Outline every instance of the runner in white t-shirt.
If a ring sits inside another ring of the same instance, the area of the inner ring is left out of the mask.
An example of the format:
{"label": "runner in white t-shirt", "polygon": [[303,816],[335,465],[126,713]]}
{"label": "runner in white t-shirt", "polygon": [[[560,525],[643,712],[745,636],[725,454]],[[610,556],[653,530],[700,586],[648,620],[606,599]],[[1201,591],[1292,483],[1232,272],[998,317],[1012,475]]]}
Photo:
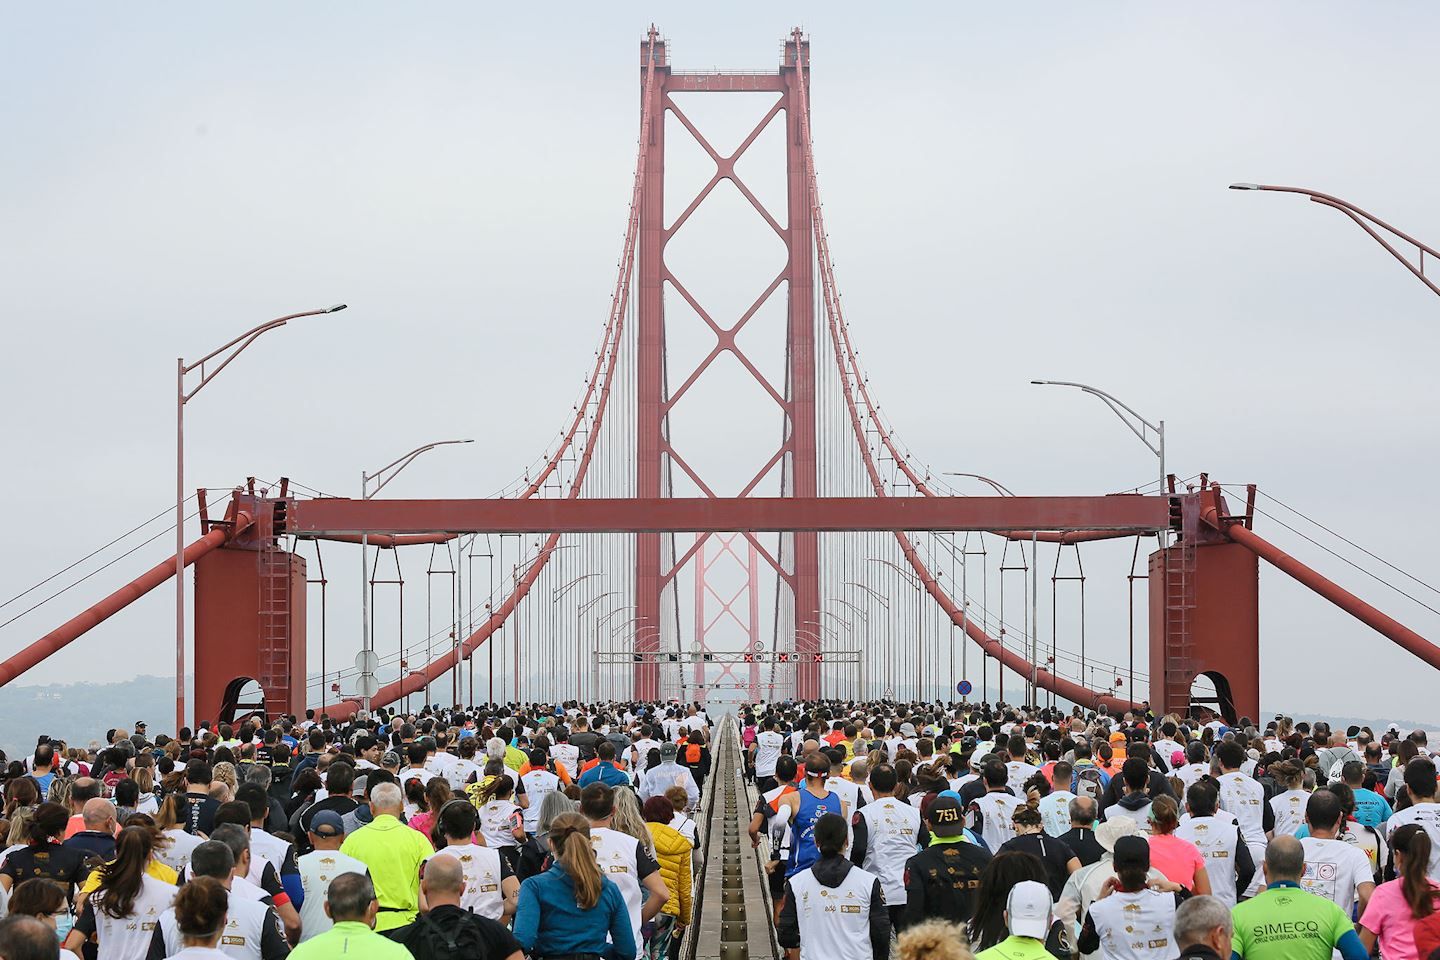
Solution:
{"label": "runner in white t-shirt", "polygon": [[[1264,788],[1258,781],[1239,771],[1245,759],[1243,747],[1232,741],[1224,741],[1216,749],[1216,755],[1223,771],[1218,778],[1220,807],[1235,816],[1255,863],[1262,863],[1269,830],[1273,828],[1274,812],[1264,801]],[[1257,875],[1246,894],[1251,896],[1257,891],[1263,880]]]}
{"label": "runner in white t-shirt", "polygon": [[368,874],[368,867],[362,862],[340,852],[339,848],[345,838],[343,818],[333,810],[321,810],[312,817],[308,834],[313,850],[299,858],[298,865],[304,897],[299,910],[301,921],[301,943],[332,928],[333,923],[324,909],[326,894],[333,879],[343,873],[350,872]]}
{"label": "runner in white t-shirt", "polygon": [[774,781],[776,763],[781,755],[784,744],[784,737],[774,729],[775,721],[773,717],[766,717],[762,722],[762,729],[756,736],[753,750],[754,764],[757,788],[763,793],[771,789],[776,785]]}
{"label": "runner in white t-shirt", "polygon": [[152,848],[152,841],[145,827],[129,827],[122,831],[116,847],[116,859],[106,866],[105,876],[119,878],[137,870],[140,874],[140,888],[123,916],[113,916],[107,903],[107,880],[103,878],[99,887],[86,899],[80,915],[65,940],[64,947],[79,954],[81,946],[93,938],[99,945],[98,954],[103,957],[143,957],[147,955],[161,916],[173,902],[177,888],[144,873]]}
{"label": "runner in white t-shirt", "polygon": [[1304,851],[1304,870],[1300,882],[1305,889],[1331,900],[1350,916],[1358,899],[1358,915],[1362,915],[1374,889],[1374,872],[1368,857],[1356,845],[1337,838],[1345,822],[1341,800],[1329,790],[1319,790],[1307,801],[1306,824],[1310,835],[1301,840]]}
{"label": "runner in white t-shirt", "polygon": [[1424,828],[1432,840],[1432,849],[1427,873],[1431,880],[1440,881],[1440,804],[1436,800],[1436,765],[1429,757],[1417,757],[1409,762],[1404,771],[1404,784],[1412,800],[1412,805],[1394,813],[1384,824],[1387,843],[1399,827],[1408,823],[1418,824]]}

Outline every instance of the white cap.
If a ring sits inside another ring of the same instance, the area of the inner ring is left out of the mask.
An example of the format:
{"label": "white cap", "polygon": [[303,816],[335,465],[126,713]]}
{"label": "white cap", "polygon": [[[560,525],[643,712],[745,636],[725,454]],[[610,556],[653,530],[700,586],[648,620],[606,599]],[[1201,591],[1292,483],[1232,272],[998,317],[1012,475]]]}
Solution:
{"label": "white cap", "polygon": [[1052,922],[1052,900],[1047,886],[1037,881],[1020,881],[1012,887],[1008,897],[1006,907],[1009,931],[1012,935],[1030,937],[1042,941],[1046,939]]}

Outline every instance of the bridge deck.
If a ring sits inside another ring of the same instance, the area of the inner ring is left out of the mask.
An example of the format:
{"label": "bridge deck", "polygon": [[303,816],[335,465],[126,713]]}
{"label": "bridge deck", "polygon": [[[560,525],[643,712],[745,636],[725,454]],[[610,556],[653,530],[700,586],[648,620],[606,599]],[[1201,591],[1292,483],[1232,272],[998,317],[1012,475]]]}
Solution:
{"label": "bridge deck", "polygon": [[744,829],[757,798],[745,779],[737,726],[732,716],[723,719],[711,775],[707,782],[702,813],[704,865],[696,881],[694,932],[687,940],[685,957],[695,960],[773,960],[780,956],[774,934],[771,905],[764,870],[763,849],[753,850]]}

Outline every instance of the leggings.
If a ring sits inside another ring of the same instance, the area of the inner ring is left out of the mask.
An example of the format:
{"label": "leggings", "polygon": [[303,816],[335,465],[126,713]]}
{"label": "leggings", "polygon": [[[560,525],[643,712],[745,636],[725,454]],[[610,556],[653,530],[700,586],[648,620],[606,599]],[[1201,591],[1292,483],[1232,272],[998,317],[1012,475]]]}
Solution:
{"label": "leggings", "polygon": [[656,915],[652,923],[653,931],[646,945],[645,957],[649,960],[668,960],[671,943],[678,917],[672,914],[662,913]]}

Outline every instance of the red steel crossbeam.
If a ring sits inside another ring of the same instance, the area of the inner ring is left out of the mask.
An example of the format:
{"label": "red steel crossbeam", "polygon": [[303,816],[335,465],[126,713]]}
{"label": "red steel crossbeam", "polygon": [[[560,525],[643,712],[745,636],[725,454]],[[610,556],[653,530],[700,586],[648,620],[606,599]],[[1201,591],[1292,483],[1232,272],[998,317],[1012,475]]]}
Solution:
{"label": "red steel crossbeam", "polygon": [[502,500],[496,499],[398,500],[309,499],[289,504],[286,532],[303,538],[341,533],[508,533],[531,532],[577,533],[935,531],[981,531],[1003,528],[1033,527],[1046,530],[1105,529],[1152,532],[1169,527],[1169,499],[1132,493],[1087,497],[829,497],[805,499],[785,497],[715,498],[571,498],[560,500]]}

